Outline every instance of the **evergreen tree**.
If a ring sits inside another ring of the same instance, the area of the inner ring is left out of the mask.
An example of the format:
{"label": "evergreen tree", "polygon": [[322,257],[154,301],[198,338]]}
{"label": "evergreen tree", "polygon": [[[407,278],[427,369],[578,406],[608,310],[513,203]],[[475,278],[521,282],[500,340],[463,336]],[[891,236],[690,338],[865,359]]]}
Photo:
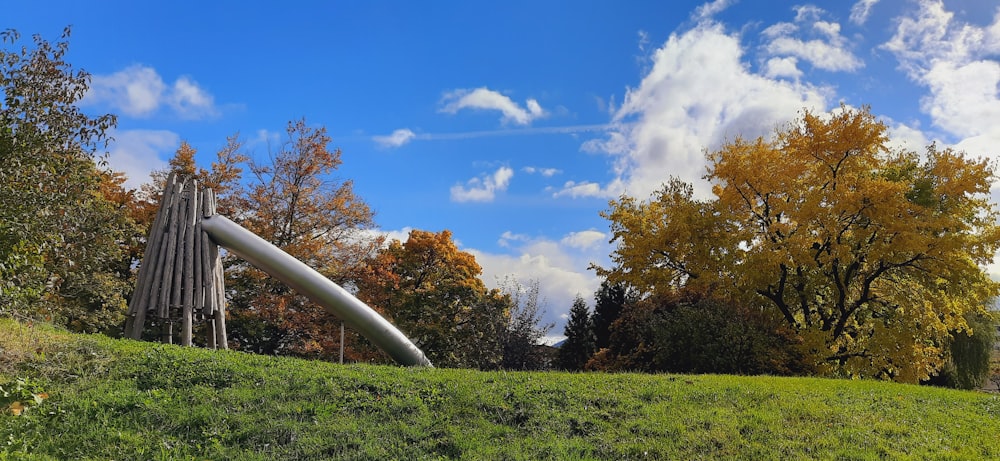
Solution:
{"label": "evergreen tree", "polygon": [[557,367],[567,370],[582,370],[596,350],[596,345],[592,325],[592,320],[585,302],[582,297],[577,296],[570,311],[570,317],[564,331],[567,338],[558,350]]}
{"label": "evergreen tree", "polygon": [[625,284],[612,282],[605,280],[596,294],[595,299],[595,306],[592,324],[597,350],[609,347],[611,325],[619,318],[626,304],[630,302],[630,294]]}

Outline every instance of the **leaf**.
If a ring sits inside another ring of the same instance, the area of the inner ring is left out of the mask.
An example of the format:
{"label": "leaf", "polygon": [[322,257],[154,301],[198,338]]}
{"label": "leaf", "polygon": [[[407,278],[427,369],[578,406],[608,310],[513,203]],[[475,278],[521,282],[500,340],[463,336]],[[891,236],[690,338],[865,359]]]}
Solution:
{"label": "leaf", "polygon": [[15,416],[21,416],[25,409],[25,406],[19,401],[15,401],[8,406],[8,410]]}

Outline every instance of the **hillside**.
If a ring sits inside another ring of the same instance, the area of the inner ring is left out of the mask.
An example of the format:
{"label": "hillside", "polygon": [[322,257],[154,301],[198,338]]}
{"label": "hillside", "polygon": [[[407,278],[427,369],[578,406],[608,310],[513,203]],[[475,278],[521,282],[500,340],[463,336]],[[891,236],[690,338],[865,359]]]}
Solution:
{"label": "hillside", "polygon": [[[62,333],[48,327],[26,325],[0,320],[0,384],[7,394],[0,422],[0,452],[15,459],[418,459],[449,458],[482,459],[927,459],[1000,459],[1000,396],[879,382],[795,378],[614,374],[514,373],[335,364],[194,349]],[[21,416],[10,410],[24,406]]]}

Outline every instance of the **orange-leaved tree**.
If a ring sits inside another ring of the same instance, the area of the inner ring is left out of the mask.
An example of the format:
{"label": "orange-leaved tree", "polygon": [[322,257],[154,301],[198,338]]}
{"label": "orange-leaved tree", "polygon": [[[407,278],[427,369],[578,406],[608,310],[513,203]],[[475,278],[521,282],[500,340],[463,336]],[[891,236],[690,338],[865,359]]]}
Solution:
{"label": "orange-leaved tree", "polygon": [[502,356],[501,339],[507,324],[511,299],[497,290],[488,290],[479,277],[482,271],[472,254],[459,250],[453,241],[449,231],[435,232],[412,230],[406,242],[394,240],[371,259],[358,285],[360,298],[381,311],[419,346],[436,366],[492,368],[499,366]]}
{"label": "orange-leaved tree", "polygon": [[924,156],[890,147],[886,127],[866,109],[841,108],[829,114],[804,113],[801,119],[777,132],[773,139],[736,140],[709,154],[708,178],[713,184],[714,199],[697,200],[690,185],[673,179],[645,202],[624,195],[605,212],[618,245],[612,256],[614,266],[597,270],[611,280],[627,283],[647,295],[691,288],[778,313],[803,338],[803,345],[821,370],[834,375],[869,376],[915,383],[935,373],[947,359],[946,343],[952,332],[966,330],[966,314],[981,311],[1000,289],[984,270],[1000,244],[997,209],[988,196],[994,177],[993,165],[960,152],[930,146]]}
{"label": "orange-leaved tree", "polygon": [[[324,128],[312,128],[303,119],[288,123],[285,141],[275,150],[270,150],[267,161],[249,161],[250,177],[230,203],[229,217],[243,226],[341,285],[350,286],[360,271],[363,261],[382,244],[382,239],[367,230],[374,226],[373,212],[363,200],[354,194],[352,181],[335,178],[334,173],[342,162],[340,149],[330,149],[331,139]],[[230,258],[227,263],[227,287],[231,301],[229,333],[235,347],[253,351],[333,359],[340,353],[340,319],[238,258]],[[345,352],[349,360],[367,359],[366,348],[347,347]],[[354,344],[359,340],[352,332],[347,339]]]}
{"label": "orange-leaved tree", "polygon": [[[338,283],[351,285],[362,261],[382,243],[382,239],[366,230],[373,225],[373,214],[365,202],[353,194],[352,182],[337,179],[333,173],[342,164],[340,151],[329,147],[331,140],[325,129],[311,127],[302,119],[288,124],[284,141],[263,160],[253,160],[245,153],[238,135],[229,136],[208,170],[196,165],[196,149],[183,141],[166,169],[152,173],[153,183],[144,188],[144,195],[153,212],[168,173],[175,173],[184,180],[196,179],[200,186],[212,188],[218,198],[218,212],[240,224]],[[229,307],[228,332],[232,347],[253,352],[314,357],[330,360],[338,357],[340,346],[339,319],[238,257],[227,255],[225,259]],[[372,349],[362,343],[355,332],[346,334],[348,360],[369,359]]]}

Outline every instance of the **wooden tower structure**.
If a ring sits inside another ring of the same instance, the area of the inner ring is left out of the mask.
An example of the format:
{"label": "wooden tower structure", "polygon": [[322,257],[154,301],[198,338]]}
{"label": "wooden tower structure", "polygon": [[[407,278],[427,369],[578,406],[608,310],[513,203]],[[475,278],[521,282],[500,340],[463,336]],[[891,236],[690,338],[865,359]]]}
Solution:
{"label": "wooden tower structure", "polygon": [[[134,339],[158,339],[166,343],[178,343],[187,347],[197,343],[209,348],[228,348],[225,317],[225,298],[223,268],[218,246],[201,228],[202,219],[216,214],[216,199],[211,188],[199,188],[196,180],[179,180],[173,172],[167,179],[158,211],[151,227],[137,277],[136,288],[129,304],[124,335]],[[194,336],[196,328],[200,337],[196,340]]]}

